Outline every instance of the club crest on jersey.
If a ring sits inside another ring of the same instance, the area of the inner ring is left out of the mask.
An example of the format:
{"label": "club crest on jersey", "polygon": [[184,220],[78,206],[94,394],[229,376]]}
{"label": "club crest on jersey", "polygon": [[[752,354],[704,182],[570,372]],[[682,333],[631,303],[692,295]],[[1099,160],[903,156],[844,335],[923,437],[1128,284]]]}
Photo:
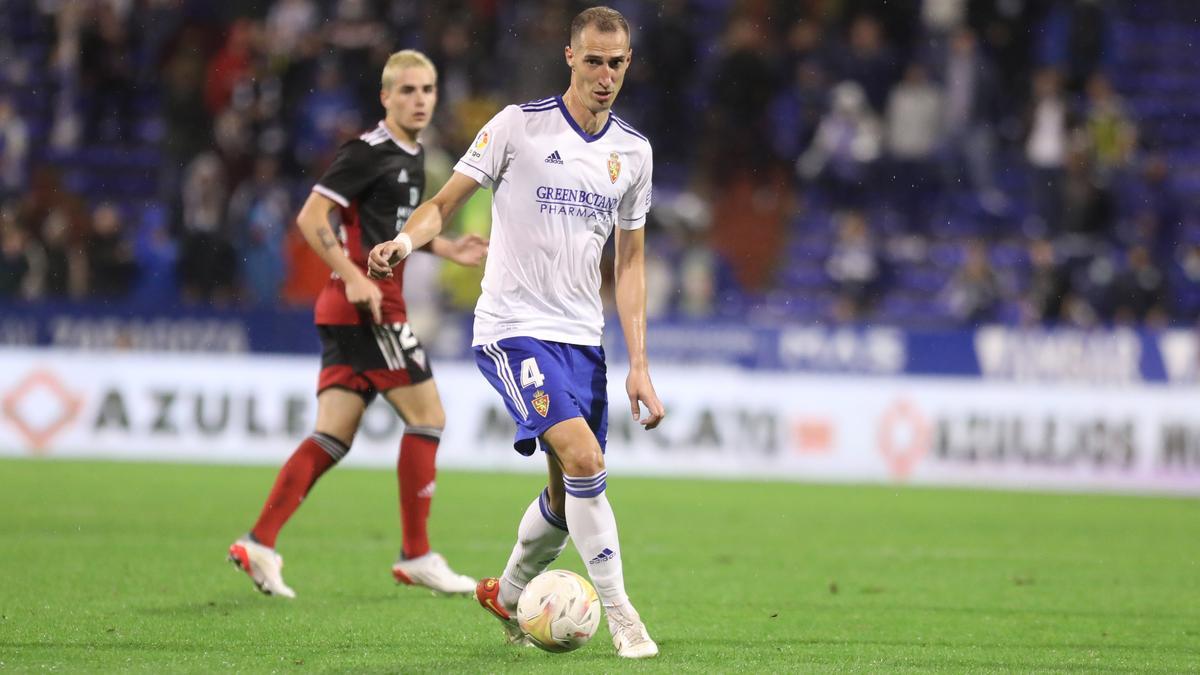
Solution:
{"label": "club crest on jersey", "polygon": [[620,174],[621,164],[619,154],[616,152],[611,152],[607,164],[608,172],[611,182],[615,184]]}
{"label": "club crest on jersey", "polygon": [[547,416],[549,411],[550,399],[549,395],[540,389],[535,391],[532,401],[535,411],[543,417]]}

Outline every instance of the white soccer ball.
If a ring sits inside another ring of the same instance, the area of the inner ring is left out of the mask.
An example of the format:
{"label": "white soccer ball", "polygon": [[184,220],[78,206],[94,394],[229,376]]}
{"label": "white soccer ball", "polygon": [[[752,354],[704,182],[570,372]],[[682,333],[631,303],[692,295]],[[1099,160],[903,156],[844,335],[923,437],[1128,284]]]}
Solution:
{"label": "white soccer ball", "polygon": [[601,617],[601,605],[595,589],[588,580],[573,572],[559,569],[542,573],[529,583],[518,600],[517,618],[521,628],[539,648],[551,652],[566,652],[574,650],[586,644],[598,629]]}

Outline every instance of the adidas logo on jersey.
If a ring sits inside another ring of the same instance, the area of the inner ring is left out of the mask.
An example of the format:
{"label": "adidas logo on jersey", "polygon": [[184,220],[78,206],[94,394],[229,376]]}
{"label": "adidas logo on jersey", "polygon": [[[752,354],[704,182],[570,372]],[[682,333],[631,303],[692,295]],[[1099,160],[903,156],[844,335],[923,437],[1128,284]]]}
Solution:
{"label": "adidas logo on jersey", "polygon": [[544,160],[546,164],[547,163],[563,165],[564,163],[558,151],[556,150]]}

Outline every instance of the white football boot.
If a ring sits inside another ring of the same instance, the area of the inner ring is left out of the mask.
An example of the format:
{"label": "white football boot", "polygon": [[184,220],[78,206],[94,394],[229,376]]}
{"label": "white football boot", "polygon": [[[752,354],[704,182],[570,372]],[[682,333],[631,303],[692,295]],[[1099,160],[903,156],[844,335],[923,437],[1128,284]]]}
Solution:
{"label": "white football boot", "polygon": [[247,537],[241,537],[229,547],[228,560],[248,574],[258,590],[267,595],[276,595],[293,599],[297,594],[283,582],[281,575],[283,558],[273,549],[258,543]]}
{"label": "white football boot", "polygon": [[392,566],[392,574],[398,583],[423,586],[437,593],[455,595],[466,595],[475,592],[476,581],[470,577],[456,573],[448,565],[443,556],[433,551],[412,559],[400,559]]}
{"label": "white football boot", "polygon": [[619,656],[624,658],[637,659],[655,657],[659,652],[657,645],[650,637],[644,624],[631,604],[627,602],[622,606],[607,607],[605,612],[613,642]]}

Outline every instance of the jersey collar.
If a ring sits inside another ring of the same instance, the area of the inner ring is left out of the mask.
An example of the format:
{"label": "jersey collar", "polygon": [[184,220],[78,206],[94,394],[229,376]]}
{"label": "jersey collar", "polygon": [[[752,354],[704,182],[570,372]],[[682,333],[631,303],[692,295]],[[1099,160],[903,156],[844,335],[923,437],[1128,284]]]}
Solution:
{"label": "jersey collar", "polygon": [[383,129],[394,144],[406,152],[411,155],[416,155],[420,153],[421,149],[419,145],[414,145],[403,142],[392,133],[383,120],[380,120],[378,124],[379,128]]}
{"label": "jersey collar", "polygon": [[605,124],[597,134],[593,135],[586,132],[579,126],[570,114],[566,107],[561,95],[554,97],[560,111],[567,122],[576,133],[587,143],[591,143],[602,138],[612,122],[613,116],[610,110]]}

